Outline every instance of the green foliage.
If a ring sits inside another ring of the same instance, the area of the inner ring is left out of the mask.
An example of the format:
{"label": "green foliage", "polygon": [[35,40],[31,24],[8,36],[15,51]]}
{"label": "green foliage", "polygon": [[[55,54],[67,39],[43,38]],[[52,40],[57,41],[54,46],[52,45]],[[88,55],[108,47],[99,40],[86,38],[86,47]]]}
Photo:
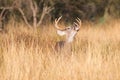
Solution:
{"label": "green foliage", "polygon": [[0,0],[0,6],[10,6],[12,4],[14,0]]}

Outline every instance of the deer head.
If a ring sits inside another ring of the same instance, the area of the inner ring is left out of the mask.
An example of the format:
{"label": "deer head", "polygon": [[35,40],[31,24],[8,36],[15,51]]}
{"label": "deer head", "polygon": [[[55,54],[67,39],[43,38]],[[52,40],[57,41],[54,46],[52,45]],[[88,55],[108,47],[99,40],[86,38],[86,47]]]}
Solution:
{"label": "deer head", "polygon": [[61,36],[66,35],[66,39],[65,42],[68,43],[72,42],[76,34],[79,30],[81,26],[81,21],[78,17],[76,20],[76,22],[72,23],[74,24],[68,27],[62,28],[61,29],[58,25],[58,22],[61,20],[62,16],[57,19],[55,19],[55,27],[57,30],[57,34]]}

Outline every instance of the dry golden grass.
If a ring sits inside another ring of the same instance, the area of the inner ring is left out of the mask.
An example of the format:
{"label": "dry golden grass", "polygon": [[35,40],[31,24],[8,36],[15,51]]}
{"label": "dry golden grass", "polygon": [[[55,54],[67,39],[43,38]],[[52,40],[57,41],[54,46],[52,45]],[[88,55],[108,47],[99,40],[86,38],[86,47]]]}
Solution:
{"label": "dry golden grass", "polygon": [[7,26],[8,33],[1,33],[0,36],[0,80],[120,80],[120,20],[115,20],[117,21],[112,21],[102,25],[83,24],[81,29],[77,35],[72,45],[72,53],[73,54],[68,57],[63,54],[57,54],[54,50],[54,46],[56,41],[60,40],[60,37],[58,37],[53,26],[54,25],[49,25],[43,26],[46,28],[40,29],[36,31],[29,29],[25,28],[25,25],[21,23],[17,23],[11,22]]}

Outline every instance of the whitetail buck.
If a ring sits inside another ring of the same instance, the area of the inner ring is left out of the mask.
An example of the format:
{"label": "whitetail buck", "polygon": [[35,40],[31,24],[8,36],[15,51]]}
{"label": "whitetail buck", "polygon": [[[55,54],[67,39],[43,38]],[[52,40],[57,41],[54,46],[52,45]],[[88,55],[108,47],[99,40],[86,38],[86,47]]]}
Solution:
{"label": "whitetail buck", "polygon": [[78,17],[76,20],[76,22],[74,22],[74,24],[68,27],[66,27],[63,29],[58,26],[58,23],[62,17],[57,18],[59,19],[55,19],[55,27],[57,30],[57,34],[61,36],[65,35],[65,37],[66,37],[64,41],[60,41],[56,43],[55,48],[56,51],[61,51],[62,50],[63,51],[64,50],[68,52],[68,50],[71,51],[71,43],[72,43],[74,38],[76,34],[79,30],[81,25],[81,21]]}

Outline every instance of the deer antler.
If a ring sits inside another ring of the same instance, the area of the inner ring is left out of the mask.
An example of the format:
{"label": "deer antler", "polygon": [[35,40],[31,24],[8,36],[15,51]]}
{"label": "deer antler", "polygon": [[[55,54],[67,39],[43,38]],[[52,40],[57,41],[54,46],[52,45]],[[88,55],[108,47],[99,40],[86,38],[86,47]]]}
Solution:
{"label": "deer antler", "polygon": [[62,17],[61,15],[58,19],[55,19],[55,28],[59,30],[64,30],[62,29],[58,26],[58,23]]}
{"label": "deer antler", "polygon": [[78,25],[76,26],[80,28],[81,24],[81,19],[77,18],[76,20],[77,21],[73,23],[76,25]]}

